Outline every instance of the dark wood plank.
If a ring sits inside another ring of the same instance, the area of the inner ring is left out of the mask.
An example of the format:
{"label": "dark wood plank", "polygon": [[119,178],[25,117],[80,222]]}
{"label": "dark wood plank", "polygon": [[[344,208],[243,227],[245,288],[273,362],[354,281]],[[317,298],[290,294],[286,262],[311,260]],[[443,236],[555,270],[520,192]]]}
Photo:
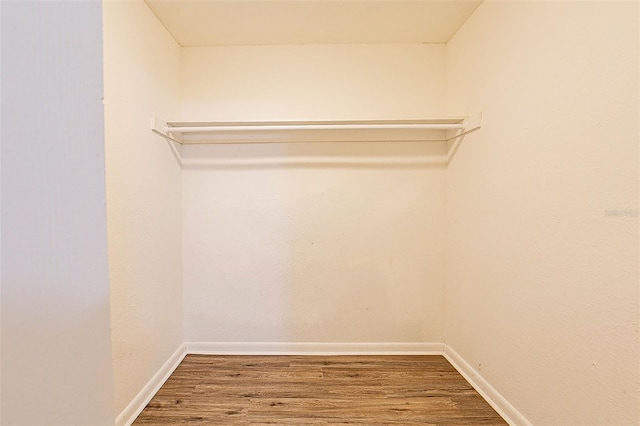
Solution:
{"label": "dark wood plank", "polygon": [[505,425],[504,421],[442,356],[226,356],[188,355],[135,421],[134,425],[178,425],[185,426],[209,424],[242,425],[369,425],[375,424],[406,425]]}

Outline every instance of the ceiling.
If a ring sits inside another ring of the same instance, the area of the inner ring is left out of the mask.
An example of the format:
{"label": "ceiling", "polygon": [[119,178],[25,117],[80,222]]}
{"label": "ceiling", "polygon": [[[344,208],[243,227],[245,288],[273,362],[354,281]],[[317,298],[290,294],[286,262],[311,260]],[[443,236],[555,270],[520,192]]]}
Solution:
{"label": "ceiling", "polygon": [[228,0],[144,0],[147,4],[180,45],[187,47],[198,46],[231,45],[376,43],[446,43],[479,5],[482,0],[451,0],[447,1],[415,0],[411,1],[399,0]]}

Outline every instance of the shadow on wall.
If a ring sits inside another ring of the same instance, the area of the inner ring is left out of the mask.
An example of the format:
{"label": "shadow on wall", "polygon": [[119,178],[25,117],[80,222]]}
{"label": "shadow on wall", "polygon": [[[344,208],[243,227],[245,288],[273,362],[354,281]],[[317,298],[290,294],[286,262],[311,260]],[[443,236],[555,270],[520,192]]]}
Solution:
{"label": "shadow on wall", "polygon": [[[52,296],[40,298],[22,294],[20,298],[12,297],[13,305],[5,304],[2,308],[2,424],[48,424],[53,419],[65,418],[65,422],[77,424],[96,424],[98,413],[104,419],[113,418],[113,378],[109,332],[109,302],[102,298],[87,302],[88,298],[79,287],[76,294],[66,296],[62,293]],[[13,280],[3,282],[3,296],[13,296],[17,289],[30,289],[44,295],[59,284],[41,277],[41,282],[26,280]],[[25,400],[40,402],[25,411]],[[86,303],[79,309],[77,300],[84,297]],[[77,401],[85,397],[80,405]],[[46,352],[46,361],[42,358]]]}
{"label": "shadow on wall", "polygon": [[391,143],[369,142],[323,142],[301,143],[239,144],[184,145],[180,147],[183,168],[221,168],[242,169],[295,167],[308,168],[320,167],[325,168],[441,168],[446,167],[447,147],[446,142],[400,142]]}

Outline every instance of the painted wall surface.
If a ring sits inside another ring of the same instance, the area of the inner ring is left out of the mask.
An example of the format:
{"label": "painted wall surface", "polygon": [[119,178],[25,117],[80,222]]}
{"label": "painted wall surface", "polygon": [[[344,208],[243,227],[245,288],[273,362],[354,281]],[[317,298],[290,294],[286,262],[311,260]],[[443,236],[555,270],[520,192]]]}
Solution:
{"label": "painted wall surface", "polygon": [[445,45],[404,44],[374,45],[286,45],[200,48],[185,48],[183,52],[183,76],[182,107],[183,119],[195,121],[227,120],[231,121],[266,120],[379,119],[403,119],[442,115],[445,105],[445,59],[446,49]]}
{"label": "painted wall surface", "polygon": [[467,137],[447,171],[446,341],[535,425],[616,425],[639,424],[639,377],[640,373],[638,231],[639,51],[638,2],[484,2],[448,44],[448,111],[453,114],[480,111],[485,115],[482,130]]}
{"label": "painted wall surface", "polygon": [[107,208],[109,251],[109,269],[111,284],[111,307],[116,409],[120,413],[183,341],[182,311],[181,176],[180,164],[170,144],[152,133],[149,126],[152,116],[171,117],[179,116],[180,48],[141,0],[121,2],[104,2],[105,111]]}
{"label": "painted wall surface", "polygon": [[0,421],[4,425],[112,425],[114,420],[104,173],[104,128],[102,99],[102,13],[99,1],[71,2],[1,2],[2,117],[1,182],[2,199],[1,320],[2,411]]}
{"label": "painted wall surface", "polygon": [[[442,341],[444,252],[444,169],[429,164],[434,155],[441,155],[445,147],[435,144],[324,143],[289,145],[183,146],[183,194],[185,339],[191,341],[438,342]],[[380,46],[281,46],[184,49],[182,118],[191,120],[338,119],[419,117],[444,110],[445,59],[443,46],[384,45]]]}

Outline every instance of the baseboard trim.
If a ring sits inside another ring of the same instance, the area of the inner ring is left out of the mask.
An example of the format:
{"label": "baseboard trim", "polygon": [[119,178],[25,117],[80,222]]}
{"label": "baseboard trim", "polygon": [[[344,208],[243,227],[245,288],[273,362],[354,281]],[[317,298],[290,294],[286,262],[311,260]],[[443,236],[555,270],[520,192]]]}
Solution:
{"label": "baseboard trim", "polygon": [[357,343],[313,342],[187,342],[186,347],[187,354],[198,354],[221,355],[227,354],[240,355],[439,355],[443,353],[444,345],[440,343],[398,342],[382,342],[378,343],[366,342]]}
{"label": "baseboard trim", "polygon": [[532,424],[504,397],[466,361],[452,348],[445,344],[443,354],[444,356],[452,365],[476,390],[496,411],[506,422],[512,426],[532,426]]}
{"label": "baseboard trim", "polygon": [[188,353],[189,354],[224,355],[365,355],[443,355],[452,365],[504,419],[511,426],[532,426],[532,424],[451,347],[443,343],[393,342],[385,342],[375,343],[371,342],[351,343],[319,342],[187,342],[179,347],[116,419],[115,426],[130,426]]}
{"label": "baseboard trim", "polygon": [[116,417],[115,426],[130,426],[174,371],[186,355],[185,345],[181,344],[177,349],[161,367],[124,410]]}

